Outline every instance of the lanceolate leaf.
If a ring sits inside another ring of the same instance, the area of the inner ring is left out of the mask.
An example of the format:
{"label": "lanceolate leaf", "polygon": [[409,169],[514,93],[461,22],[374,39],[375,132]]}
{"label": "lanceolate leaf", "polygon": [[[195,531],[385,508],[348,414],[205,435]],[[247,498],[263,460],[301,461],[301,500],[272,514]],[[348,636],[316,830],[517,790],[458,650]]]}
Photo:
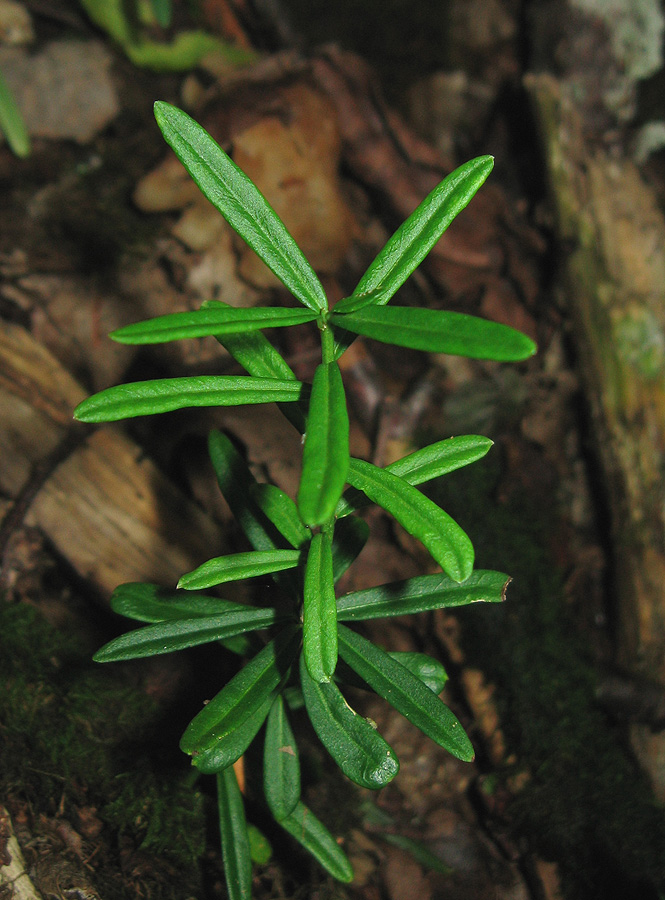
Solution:
{"label": "lanceolate leaf", "polygon": [[[440,693],[448,680],[446,671],[441,663],[425,654],[413,652],[390,651],[389,655],[406,668],[425,685],[436,694]],[[352,669],[340,658],[335,675],[337,682],[368,690],[372,690],[369,684]]]}
{"label": "lanceolate leaf", "polygon": [[303,652],[309,674],[317,682],[328,682],[334,673],[337,661],[337,621],[333,575],[333,567],[330,537],[325,533],[319,532],[312,539],[308,554],[304,582],[303,631]]}
{"label": "lanceolate leaf", "polygon": [[217,774],[218,811],[225,879],[230,900],[251,900],[252,888],[252,868],[249,841],[243,801],[235,773],[232,766]]}
{"label": "lanceolate leaf", "polygon": [[274,609],[245,607],[238,611],[229,611],[221,615],[172,620],[158,623],[126,633],[113,640],[100,649],[94,656],[96,662],[107,662],[159,655],[223,639],[252,630],[266,628],[278,621],[279,617]]}
{"label": "lanceolate leaf", "polygon": [[201,595],[194,595],[179,591],[165,589],[155,584],[137,582],[123,584],[115,588],[111,597],[111,607],[114,612],[142,622],[154,623],[170,620],[196,617],[217,616],[230,612],[239,612],[246,608],[241,604],[211,596]]}
{"label": "lanceolate leaf", "polygon": [[262,307],[242,308],[220,307],[205,307],[195,311],[180,312],[157,317],[125,326],[111,333],[110,337],[119,343],[136,345],[164,343],[177,340],[246,332],[269,328],[297,325],[315,319],[318,315],[313,311],[275,307]]}
{"label": "lanceolate leaf", "polygon": [[155,118],[165,138],[206,197],[219,211],[231,226],[249,245],[284,284],[304,305],[316,310],[324,310],[328,307],[325,293],[318,278],[282,222],[253,183],[231,160],[203,128],[182,110],[158,100],[155,104]]}
{"label": "lanceolate leaf", "polygon": [[483,156],[466,163],[447,176],[425,199],[397,230],[377,256],[361,279],[351,297],[337,305],[336,310],[347,312],[361,308],[368,304],[386,304],[422,261],[455,217],[469,202],[488,176],[493,166],[493,157]]}
{"label": "lanceolate leaf", "polygon": [[355,312],[343,315],[335,313],[331,317],[332,324],[348,331],[398,346],[425,351],[500,361],[521,361],[536,353],[536,345],[529,337],[511,327],[474,316],[449,311],[420,308],[369,306]]}
{"label": "lanceolate leaf", "polygon": [[274,700],[282,688],[279,686],[265,695],[265,699],[257,707],[252,716],[238,722],[224,739],[212,745],[193,754],[192,763],[202,774],[215,774],[224,770],[235,763],[247,750],[265,721]]}
{"label": "lanceolate leaf", "polygon": [[491,602],[504,601],[506,589],[511,579],[503,573],[476,569],[462,585],[443,574],[421,575],[405,581],[387,584],[344,595],[337,600],[338,621],[355,621],[397,615],[406,615],[435,609],[456,607],[480,601]]}
{"label": "lanceolate leaf", "polygon": [[422,542],[436,561],[450,577],[459,583],[468,578],[473,568],[474,553],[472,544],[467,535],[451,517],[419,491],[397,476],[364,461],[351,459],[347,480],[356,488],[364,492],[368,497],[394,516],[407,531]]}
{"label": "lanceolate leaf", "polygon": [[287,717],[283,698],[278,694],[268,716],[265,735],[264,750],[264,793],[271,812],[278,821],[283,819],[293,812],[300,798],[300,765],[297,745]]}
{"label": "lanceolate leaf", "polygon": [[338,765],[349,778],[360,786],[377,789],[390,782],[398,772],[399,762],[392,749],[370,723],[351,709],[333,681],[319,684],[309,676],[303,653],[300,663],[301,683],[308,715],[319,738]]}
{"label": "lanceolate leaf", "polygon": [[235,675],[232,679],[201,711],[191,722],[182,737],[180,746],[184,752],[195,756],[211,749],[219,753],[220,769],[234,762],[247,747],[242,747],[235,759],[224,756],[224,744],[231,741],[235,731],[245,725],[258,721],[257,730],[263,720],[257,713],[267,714],[269,709],[266,704],[286,675],[290,666],[297,654],[300,643],[300,627],[290,626],[285,629]]}
{"label": "lanceolate leaf", "polygon": [[300,553],[295,550],[269,550],[240,553],[219,557],[209,560],[194,570],[182,576],[178,583],[178,588],[189,590],[203,589],[224,583],[269,574],[296,567],[300,559]]}
{"label": "lanceolate leaf", "polygon": [[302,802],[298,802],[292,813],[280,821],[280,825],[300,843],[333,877],[342,882],[348,883],[353,880],[354,874],[350,862],[334,838],[327,829]]}
{"label": "lanceolate leaf", "polygon": [[349,422],[341,374],[337,362],[327,364],[323,363],[317,367],[313,382],[303,453],[302,473],[298,495],[298,505],[303,521],[310,526],[322,525],[330,519],[339,500],[345,483],[349,462]]}
{"label": "lanceolate leaf", "polygon": [[302,384],[298,382],[253,378],[242,376],[189,376],[191,377],[151,380],[114,386],[91,396],[78,405],[73,416],[80,421],[92,423],[114,421],[144,415],[156,414],[191,407],[228,406],[298,400],[302,395]]}
{"label": "lanceolate leaf", "polygon": [[345,626],[339,625],[339,647],[342,658],[356,672],[381,696],[424,733],[455,756],[465,761],[470,761],[475,757],[472,745],[458,720],[449,708],[418,678],[383,650]]}
{"label": "lanceolate leaf", "polygon": [[311,538],[311,532],[303,523],[295,503],[286,493],[274,485],[258,483],[252,488],[252,496],[261,510],[275,526],[285,539],[296,549],[302,548]]}
{"label": "lanceolate leaf", "polygon": [[[410,484],[415,486],[465,466],[484,457],[494,443],[486,437],[474,435],[466,435],[446,439],[424,447],[386,466],[385,470],[402,478]],[[347,515],[367,502],[365,496],[352,487],[345,492],[335,511],[336,518]]]}

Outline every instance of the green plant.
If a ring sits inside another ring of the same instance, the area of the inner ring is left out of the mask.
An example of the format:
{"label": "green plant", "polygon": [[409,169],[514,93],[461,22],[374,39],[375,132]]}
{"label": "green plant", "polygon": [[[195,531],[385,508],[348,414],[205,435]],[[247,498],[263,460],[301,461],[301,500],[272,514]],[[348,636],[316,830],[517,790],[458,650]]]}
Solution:
{"label": "green plant", "polygon": [[[113,610],[147,624],[108,643],[94,658],[104,662],[160,654],[215,641],[251,658],[188,725],[180,744],[200,772],[216,774],[224,861],[230,897],[247,899],[251,892],[251,855],[242,799],[233,767],[264,724],[264,792],[269,811],[336,879],[351,881],[352,867],[334,838],[301,802],[298,750],[288,719],[286,700],[303,701],[317,736],[345,774],[362,787],[381,788],[398,773],[397,756],[371,723],[351,709],[338,685],[358,682],[379,694],[431,738],[458,758],[472,760],[475,751],[457,718],[438,696],[447,677],[440,663],[424,655],[386,652],[343,623],[503,599],[509,577],[496,571],[473,571],[474,549],[463,529],[416,486],[484,457],[492,441],[476,435],[448,438],[381,468],[349,456],[348,415],[338,360],[358,334],[403,347],[495,360],[524,360],[536,351],[530,338],[504,325],[453,312],[392,307],[386,305],[487,178],[494,161],[486,155],[464,165],[447,177],[400,227],[367,270],[352,294],[331,310],[321,283],[278,217],[254,185],[196,122],[178,108],[159,101],[154,110],[162,133],[206,196],[302,304],[302,308],[234,308],[211,300],[196,311],[163,316],[119,329],[111,337],[126,344],[148,344],[213,335],[247,372],[246,376],[203,376],[154,380],[112,387],[85,400],[74,413],[81,422],[103,422],[188,407],[277,402],[291,423],[304,434],[302,472],[296,501],[273,485],[257,483],[231,441],[219,431],[209,435],[209,450],[220,487],[254,550],[209,560],[181,578],[175,591],[148,584],[122,584],[112,595]],[[369,501],[379,504],[426,547],[443,571],[336,597],[335,582],[357,557],[368,536],[368,524],[355,513]],[[310,386],[299,381],[262,329],[311,322],[319,326],[322,357]],[[258,608],[200,592],[229,581],[270,574],[283,597],[275,606]]]}

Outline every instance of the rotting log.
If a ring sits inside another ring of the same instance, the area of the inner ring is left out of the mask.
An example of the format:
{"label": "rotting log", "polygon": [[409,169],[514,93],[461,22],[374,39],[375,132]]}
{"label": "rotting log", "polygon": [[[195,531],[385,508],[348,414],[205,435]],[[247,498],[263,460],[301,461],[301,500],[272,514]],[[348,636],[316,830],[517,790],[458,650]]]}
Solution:
{"label": "rotting log", "polygon": [[[607,495],[614,560],[614,601],[616,613],[617,662],[633,674],[665,684],[665,220],[651,191],[633,162],[588,143],[570,89],[548,75],[531,76],[525,80],[541,133],[560,243],[565,250],[563,276],[583,383],[592,414],[594,438]],[[665,798],[665,738],[635,727],[634,742],[660,796]]]}
{"label": "rotting log", "polygon": [[86,393],[60,363],[25,330],[14,324],[0,321],[0,489],[15,502],[6,514],[3,530],[18,505],[22,507],[16,523],[38,527],[80,575],[106,596],[121,581],[145,580],[173,586],[182,573],[220,550],[220,531],[216,524],[190,500],[144,456],[140,447],[114,427],[102,427],[92,431],[71,421],[73,409]]}

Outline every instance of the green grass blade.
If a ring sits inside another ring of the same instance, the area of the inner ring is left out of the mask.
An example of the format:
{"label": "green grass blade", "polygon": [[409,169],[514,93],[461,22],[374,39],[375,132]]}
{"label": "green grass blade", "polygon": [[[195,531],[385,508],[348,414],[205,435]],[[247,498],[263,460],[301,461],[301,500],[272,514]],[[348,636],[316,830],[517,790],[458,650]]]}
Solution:
{"label": "green grass blade", "polygon": [[[193,756],[193,762],[203,771],[211,771],[210,766],[216,765],[218,771],[232,764],[243,753],[268,713],[276,690],[280,686],[297,654],[300,645],[301,629],[297,626],[288,626],[272,641],[238,672],[189,724],[182,737],[180,745],[182,751]],[[237,731],[243,740],[237,741]],[[243,741],[251,734],[245,745]]]}
{"label": "green grass blade", "polygon": [[311,531],[303,523],[295,503],[286,493],[274,485],[258,483],[252,488],[252,499],[294,549],[301,549],[311,538]]}
{"label": "green grass blade", "polygon": [[300,560],[300,553],[295,550],[269,550],[238,553],[211,559],[180,578],[177,587],[187,590],[199,590],[225,583],[274,573],[296,567]]}
{"label": "green grass blade", "polygon": [[159,344],[179,340],[248,332],[268,328],[291,326],[311,321],[317,317],[317,313],[309,310],[267,307],[237,308],[229,307],[205,307],[198,310],[174,313],[130,324],[112,332],[109,336],[118,343],[133,345]]}
{"label": "green grass blade", "polygon": [[334,683],[330,682],[319,684],[309,676],[303,653],[301,654],[300,669],[301,684],[308,715],[319,738],[342,771],[353,781],[363,787],[374,789],[382,788],[393,779],[399,770],[399,763],[395,753],[370,722],[352,710]]}
{"label": "green grass blade", "polygon": [[93,657],[96,662],[108,662],[153,656],[176,651],[220,640],[250,631],[269,627],[280,619],[275,609],[267,608],[245,608],[239,610],[229,611],[221,615],[172,620],[149,625],[121,635],[102,647]]}
{"label": "green grass blade", "polygon": [[318,311],[327,309],[327,300],[322,286],[313,269],[280,219],[251,180],[240,170],[202,127],[183,111],[162,101],[156,101],[154,110],[157,122],[165,138],[208,200],[214,205],[232,227],[305,307]]}
{"label": "green grass blade", "polygon": [[419,491],[403,479],[368,462],[352,459],[348,473],[348,481],[391,514],[408,532],[421,541],[444,571],[458,583],[468,578],[473,568],[474,554],[473,547],[467,535],[449,515]]}
{"label": "green grass blade", "polygon": [[303,631],[303,652],[309,675],[317,682],[328,682],[334,673],[337,661],[337,619],[334,587],[331,542],[327,534],[319,532],[313,538],[310,544],[304,578]]}
{"label": "green grass blade", "polygon": [[166,589],[151,583],[134,582],[120,585],[115,588],[111,597],[111,608],[116,613],[142,622],[155,623],[169,620],[220,615],[233,611],[239,611],[246,608],[241,604],[211,596],[188,594],[184,592]]}
{"label": "green grass blade", "polygon": [[252,867],[249,840],[243,800],[233,767],[229,767],[216,776],[218,807],[218,812],[225,879],[230,900],[251,900],[252,890]]}
{"label": "green grass blade", "polygon": [[283,699],[279,694],[275,699],[268,716],[265,735],[263,764],[264,782],[264,792],[269,809],[276,820],[281,821],[293,812],[300,798],[300,765],[297,745],[288,720]]}
{"label": "green grass blade", "polygon": [[293,812],[278,823],[295,839],[318,861],[329,874],[339,881],[345,883],[349,883],[353,880],[354,874],[351,864],[335,839],[326,828],[302,802],[298,802]]}
{"label": "green grass blade", "polygon": [[506,589],[511,579],[505,574],[487,570],[476,570],[461,584],[442,574],[435,574],[419,576],[403,581],[391,583],[344,595],[337,600],[338,621],[355,621],[399,615],[405,615],[443,608],[452,608],[476,602],[500,602],[504,600]]}
{"label": "green grass blade", "polygon": [[345,626],[339,625],[339,652],[344,661],[382,697],[425,734],[456,757],[465,761],[472,761],[475,755],[471,742],[454,714],[423,682],[383,650]]}
{"label": "green grass blade", "polygon": [[336,310],[348,312],[369,304],[386,304],[422,261],[459,212],[466,206],[487,178],[493,167],[493,157],[483,156],[466,163],[447,176],[400,226],[374,260],[361,279],[351,297],[337,305]]}
{"label": "green grass blade", "polygon": [[336,583],[339,579],[360,554],[369,537],[369,526],[366,521],[358,517],[342,519],[335,524],[332,546],[333,568],[333,578]]}
{"label": "green grass blade", "polygon": [[330,519],[341,496],[349,464],[349,421],[342,379],[338,363],[320,364],[316,370],[313,382],[303,453],[303,465],[298,497],[298,507],[304,523],[311,526],[322,525]]}
{"label": "green grass blade", "polygon": [[393,345],[424,351],[506,362],[525,360],[537,351],[536,344],[524,334],[509,326],[466,314],[448,311],[419,308],[369,306],[358,311],[344,315],[335,313],[331,317],[332,324],[351,332]]}
{"label": "green grass blade", "polygon": [[302,386],[300,382],[253,378],[245,376],[192,376],[179,378],[159,379],[125,384],[112,387],[90,396],[75,408],[74,417],[80,421],[90,423],[106,422],[194,407],[229,406],[298,400],[302,395]]}
{"label": "green grass blade", "polygon": [[[491,440],[485,437],[474,435],[465,435],[445,439],[420,449],[386,466],[384,470],[402,478],[410,484],[414,486],[424,483],[472,463],[485,456],[493,444]],[[347,515],[366,504],[367,497],[352,487],[344,493],[335,511],[336,518],[340,518]]]}

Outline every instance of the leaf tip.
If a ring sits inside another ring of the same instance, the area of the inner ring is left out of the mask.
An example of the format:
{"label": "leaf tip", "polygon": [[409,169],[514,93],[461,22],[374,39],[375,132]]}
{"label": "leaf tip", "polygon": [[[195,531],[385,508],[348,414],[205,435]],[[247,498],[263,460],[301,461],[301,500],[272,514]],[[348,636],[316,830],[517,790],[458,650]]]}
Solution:
{"label": "leaf tip", "polygon": [[509,584],[513,581],[512,577],[508,577],[503,586],[501,590],[501,602],[506,600],[507,591]]}

